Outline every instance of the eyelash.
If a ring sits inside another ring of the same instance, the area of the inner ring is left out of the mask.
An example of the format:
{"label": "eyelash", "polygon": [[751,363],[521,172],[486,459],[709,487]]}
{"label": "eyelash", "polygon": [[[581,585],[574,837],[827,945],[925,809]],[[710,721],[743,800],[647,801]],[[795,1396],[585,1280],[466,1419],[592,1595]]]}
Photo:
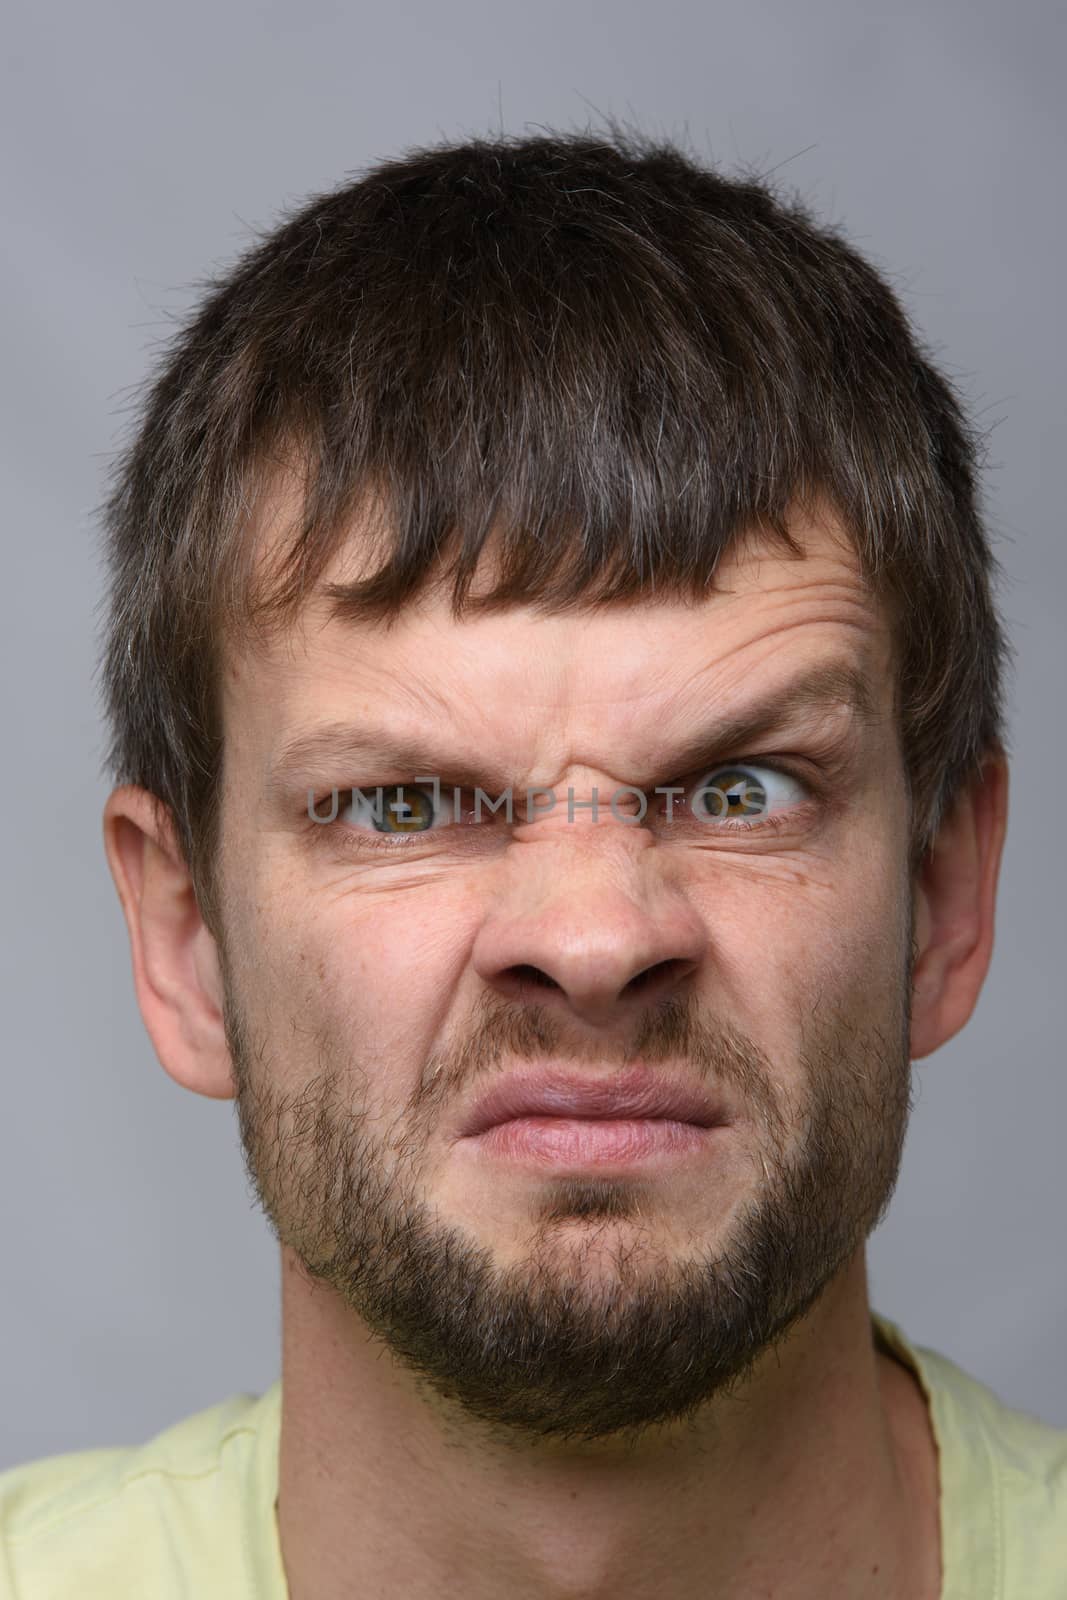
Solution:
{"label": "eyelash", "polygon": [[[806,797],[788,810],[764,812],[757,821],[737,817],[716,830],[733,834],[755,832],[768,836],[784,831],[811,816],[819,803],[818,787],[809,774],[783,761],[759,757],[747,757],[733,761],[724,761],[703,770],[701,778],[727,767],[758,766],[792,779],[805,789]],[[444,834],[463,825],[455,823],[409,835],[387,834],[337,827],[341,820],[339,808],[338,816],[327,823],[308,820],[308,827],[321,835],[342,839],[361,855],[371,850],[396,854],[417,847],[429,836]],[[315,811],[336,791],[340,797],[361,786],[367,793],[378,786],[347,782],[341,785],[332,785],[314,797],[313,804]],[[691,784],[663,786],[684,788],[687,795],[702,787],[699,781]],[[381,784],[382,789],[397,787],[395,782]]]}

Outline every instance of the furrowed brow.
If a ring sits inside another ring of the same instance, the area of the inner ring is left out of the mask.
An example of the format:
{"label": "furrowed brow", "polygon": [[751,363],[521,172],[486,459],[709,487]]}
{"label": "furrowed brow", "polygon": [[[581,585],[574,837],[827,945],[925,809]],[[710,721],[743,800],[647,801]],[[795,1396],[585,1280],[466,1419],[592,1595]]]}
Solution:
{"label": "furrowed brow", "polygon": [[851,726],[874,727],[881,715],[866,676],[857,666],[845,663],[822,663],[798,674],[779,689],[731,715],[712,720],[687,739],[684,746],[672,750],[672,771],[679,776],[696,769],[705,760],[730,755],[753,754],[760,742],[784,732],[805,717],[840,709],[849,712]]}
{"label": "furrowed brow", "polygon": [[444,785],[472,788],[493,784],[502,789],[507,781],[502,770],[493,769],[490,763],[480,757],[476,765],[445,751],[435,751],[420,740],[401,737],[387,727],[364,723],[328,722],[292,738],[267,768],[268,792],[281,795],[298,785],[308,786],[341,778],[344,783],[355,780],[365,770],[367,783],[400,779],[380,780],[380,771],[388,767],[409,782],[416,777],[439,777]]}
{"label": "furrowed brow", "polygon": [[[327,722],[293,736],[267,766],[267,792],[277,795],[331,781],[354,782],[363,771],[367,783],[402,781],[400,777],[383,780],[379,774],[388,767],[406,781],[437,776],[443,784],[498,794],[513,784],[513,776],[493,766],[490,757],[462,757],[371,723]],[[855,721],[870,727],[880,715],[865,675],[852,664],[823,663],[802,673],[748,707],[704,725],[672,754],[672,774],[682,774],[716,754],[742,754],[746,748],[791,725],[805,715],[840,708],[848,710]]]}

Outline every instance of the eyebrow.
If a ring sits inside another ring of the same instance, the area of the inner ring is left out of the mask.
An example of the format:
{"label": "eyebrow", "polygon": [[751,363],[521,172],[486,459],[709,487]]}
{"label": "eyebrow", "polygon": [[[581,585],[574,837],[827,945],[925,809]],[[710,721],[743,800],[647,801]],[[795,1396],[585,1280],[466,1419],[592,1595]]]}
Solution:
{"label": "eyebrow", "polygon": [[[378,768],[388,766],[404,774],[406,779],[438,777],[444,785],[498,793],[510,786],[509,775],[483,756],[474,761],[439,748],[436,752],[426,741],[399,735],[387,726],[332,721],[307,729],[287,741],[267,767],[267,791],[275,795],[289,792],[299,779],[307,786],[339,777],[338,766]],[[845,708],[855,722],[870,727],[880,719],[867,678],[855,665],[829,662],[806,669],[776,691],[734,713],[703,725],[672,757],[672,775],[683,775],[711,757],[731,752],[738,755],[772,733],[778,733],[807,714]],[[350,769],[342,786],[353,780]]]}

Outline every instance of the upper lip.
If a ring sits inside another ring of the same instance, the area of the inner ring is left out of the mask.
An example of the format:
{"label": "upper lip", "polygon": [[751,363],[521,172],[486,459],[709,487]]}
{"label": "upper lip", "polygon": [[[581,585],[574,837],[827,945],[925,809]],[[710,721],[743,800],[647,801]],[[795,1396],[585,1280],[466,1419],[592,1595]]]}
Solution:
{"label": "upper lip", "polygon": [[648,1068],[634,1067],[608,1078],[580,1074],[560,1068],[540,1068],[503,1077],[475,1102],[461,1131],[464,1136],[476,1135],[500,1123],[522,1116],[561,1116],[610,1119],[668,1119],[709,1127],[724,1121],[722,1105],[698,1085],[661,1075]]}

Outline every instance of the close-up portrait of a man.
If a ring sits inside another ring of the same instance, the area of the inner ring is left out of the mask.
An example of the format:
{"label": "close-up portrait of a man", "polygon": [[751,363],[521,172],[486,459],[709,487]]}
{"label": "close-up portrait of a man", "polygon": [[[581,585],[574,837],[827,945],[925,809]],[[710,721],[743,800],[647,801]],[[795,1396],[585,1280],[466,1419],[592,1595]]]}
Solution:
{"label": "close-up portrait of a man", "polygon": [[194,1095],[232,1102],[249,1181],[281,1252],[281,1377],[262,1395],[233,1396],[140,1445],[65,1455],[0,1474],[1,1544],[13,1595],[511,1599],[1049,1600],[1067,1593],[1067,1431],[1022,1412],[871,1306],[865,1248],[895,1192],[913,1100],[912,1065],[951,1041],[971,1018],[989,969],[1008,807],[1007,636],[997,602],[998,563],[980,505],[980,439],[957,389],[911,325],[893,286],[843,234],[768,179],[727,175],[670,141],[614,130],[461,139],[407,150],[294,207],[208,284],[159,359],[103,506],[108,586],[100,665],[110,743],[103,847],[127,927],[139,1014],[166,1075]]}

